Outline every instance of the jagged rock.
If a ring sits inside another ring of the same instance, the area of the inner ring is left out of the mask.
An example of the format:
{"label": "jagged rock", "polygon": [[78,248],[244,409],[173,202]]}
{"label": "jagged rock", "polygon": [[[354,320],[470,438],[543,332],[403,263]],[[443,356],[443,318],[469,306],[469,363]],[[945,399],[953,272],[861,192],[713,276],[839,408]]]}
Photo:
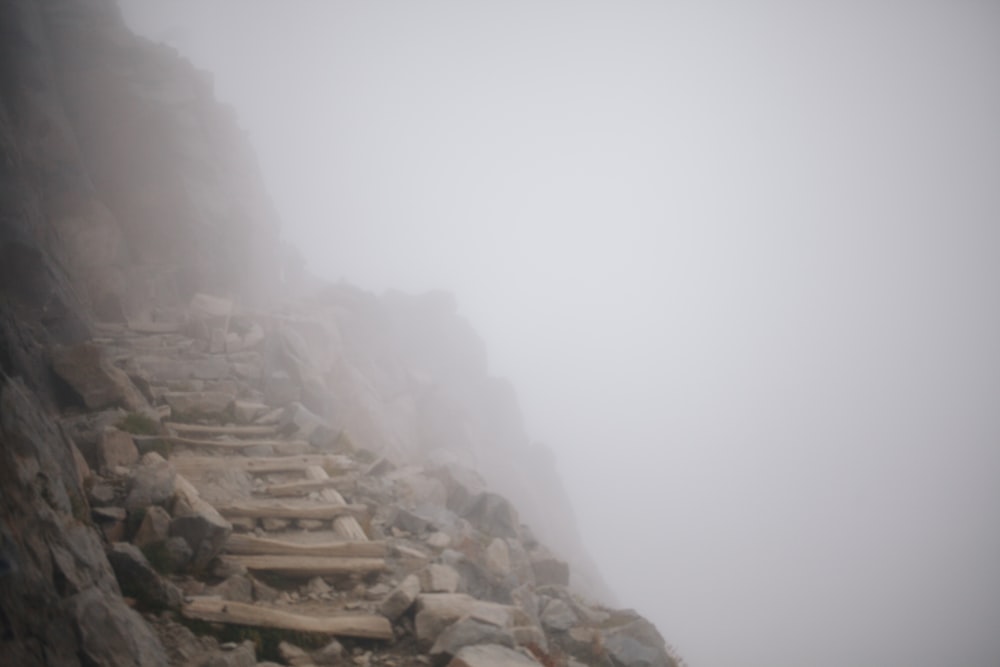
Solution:
{"label": "jagged rock", "polygon": [[421,590],[421,583],[417,576],[412,574],[405,577],[401,583],[384,599],[379,608],[380,613],[393,622],[397,619],[411,607]]}
{"label": "jagged rock", "polygon": [[520,524],[517,513],[509,501],[504,497],[492,492],[484,492],[479,495],[464,515],[476,528],[489,536],[518,538]]}
{"label": "jagged rock", "polygon": [[197,571],[204,569],[212,559],[221,552],[232,530],[231,525],[209,504],[200,498],[192,486],[183,477],[177,476],[178,497],[174,505],[174,518],[170,525],[170,536],[175,537],[182,537],[190,547],[193,554],[190,566],[192,570]]}
{"label": "jagged rock", "polygon": [[537,667],[540,663],[524,653],[497,644],[484,644],[486,645],[468,646],[460,650],[448,664],[448,667]]}
{"label": "jagged rock", "polygon": [[135,545],[142,549],[165,542],[169,536],[170,515],[161,507],[153,505],[147,509],[137,530],[132,540]]}
{"label": "jagged rock", "polygon": [[99,482],[91,485],[88,494],[88,499],[92,505],[103,505],[111,503],[115,501],[117,495],[114,485],[107,483]]}
{"label": "jagged rock", "polygon": [[103,667],[167,667],[167,659],[162,646],[149,627],[138,614],[124,605],[120,598],[109,598],[96,588],[90,588],[73,597],[69,602],[69,609],[75,619],[84,664],[99,665]]}
{"label": "jagged rock", "polygon": [[320,596],[330,593],[332,589],[322,577],[318,576],[311,578],[304,588],[304,594]]}
{"label": "jagged rock", "polygon": [[667,651],[664,640],[652,623],[636,615],[636,619],[625,625],[603,631],[602,645],[608,656],[617,667],[678,667]]}
{"label": "jagged rock", "polygon": [[138,450],[130,434],[112,427],[108,427],[100,434],[96,448],[96,460],[98,469],[104,470],[119,466],[132,466],[139,458]]}
{"label": "jagged rock", "polygon": [[484,564],[487,570],[498,577],[505,577],[511,573],[511,569],[510,554],[507,543],[504,539],[498,538],[494,538],[487,547],[484,553]]}
{"label": "jagged rock", "polygon": [[287,519],[268,517],[261,519],[261,526],[265,531],[272,532],[282,531],[288,528],[291,522]]}
{"label": "jagged rock", "polygon": [[178,609],[182,602],[182,594],[176,586],[160,577],[138,547],[128,543],[117,543],[112,545],[107,554],[109,560],[124,595],[135,598],[140,604],[149,609],[171,608]]}
{"label": "jagged rock", "polygon": [[311,653],[311,657],[314,663],[321,666],[338,664],[343,659],[344,648],[342,644],[335,639],[333,639],[323,647]]}
{"label": "jagged rock", "polygon": [[451,545],[452,540],[450,536],[443,532],[438,531],[429,535],[425,541],[426,544],[436,549],[444,549]]}
{"label": "jagged rock", "polygon": [[422,593],[453,593],[457,591],[460,579],[459,574],[455,569],[447,565],[439,564],[431,564],[419,573]]}
{"label": "jagged rock", "polygon": [[319,530],[325,527],[326,523],[325,521],[314,519],[296,519],[296,525],[301,529],[307,531]]}
{"label": "jagged rock", "polygon": [[130,489],[125,502],[126,508],[130,511],[135,511],[154,505],[165,505],[175,496],[176,473],[172,466],[161,456],[154,452],[149,452],[142,457],[140,464],[133,472],[130,482]]}
{"label": "jagged rock", "polygon": [[190,546],[184,538],[179,536],[175,537],[169,537],[163,544],[162,549],[156,550],[162,554],[163,564],[162,570],[165,572],[174,572],[181,571],[189,565],[194,554]]}
{"label": "jagged rock", "polygon": [[91,409],[98,409],[114,406],[118,406],[137,411],[149,406],[139,391],[132,383],[125,372],[117,368],[107,360],[101,349],[92,343],[87,342],[69,346],[57,346],[52,351],[53,369],[81,398],[86,406]]}
{"label": "jagged rock", "polygon": [[194,392],[165,392],[162,396],[163,400],[168,404],[175,415],[206,416],[220,417],[227,414],[235,396],[229,393],[217,391],[198,391]]}
{"label": "jagged rock", "polygon": [[549,651],[549,646],[547,636],[541,628],[536,625],[522,625],[511,628],[511,635],[518,646],[532,647],[536,647],[544,651]]}
{"label": "jagged rock", "polygon": [[253,585],[249,578],[243,575],[237,574],[233,574],[220,583],[208,589],[209,594],[219,596],[226,600],[237,602],[249,603],[254,601]]}
{"label": "jagged rock", "polygon": [[447,507],[460,516],[464,516],[472,508],[480,494],[486,490],[486,485],[481,476],[471,470],[455,464],[447,464],[434,469],[430,474],[440,480],[445,486]]}
{"label": "jagged rock", "polygon": [[253,598],[255,601],[270,602],[276,601],[280,597],[281,592],[274,588],[256,579],[251,579]]}
{"label": "jagged rock", "polygon": [[546,552],[533,552],[531,556],[531,567],[534,574],[536,584],[540,586],[545,585],[553,585],[568,586],[570,582],[570,569],[568,563],[557,558]]}
{"label": "jagged rock", "polygon": [[265,414],[269,409],[266,404],[241,400],[238,399],[233,402],[232,407],[233,416],[236,422],[240,424],[248,424],[253,423],[255,419]]}
{"label": "jagged rock", "polygon": [[91,516],[104,535],[106,540],[110,543],[119,542],[125,540],[126,528],[125,521],[127,514],[123,507],[91,507]]}
{"label": "jagged rock", "polygon": [[495,644],[514,648],[516,643],[511,632],[507,629],[466,616],[451,624],[440,634],[429,652],[430,656],[438,662],[445,662],[454,656],[463,648],[467,646],[481,644]]}
{"label": "jagged rock", "polygon": [[540,620],[543,626],[547,629],[557,631],[566,631],[575,625],[579,621],[571,606],[556,597],[548,601],[540,615]]}
{"label": "jagged rock", "polygon": [[97,445],[100,437],[106,428],[113,427],[123,419],[127,413],[119,408],[96,412],[89,412],[62,417],[60,422],[89,465],[99,471],[101,467],[97,458]]}
{"label": "jagged rock", "polygon": [[422,469],[417,467],[409,467],[390,472],[385,478],[393,482],[397,500],[402,506],[411,508],[421,506],[445,507],[447,498],[447,494],[444,484],[439,480],[423,474]]}
{"label": "jagged rock", "polygon": [[293,667],[307,667],[314,664],[312,658],[308,652],[298,646],[286,641],[281,641],[278,647],[278,650],[281,657],[287,664]]}
{"label": "jagged rock", "polygon": [[415,618],[415,631],[418,641],[427,646],[431,646],[445,628],[464,616],[468,615],[478,620],[506,628],[512,627],[519,617],[514,607],[478,600],[466,594],[450,593],[427,593],[417,596],[417,612]]}
{"label": "jagged rock", "polygon": [[337,438],[337,433],[326,420],[312,412],[301,403],[293,402],[287,406],[283,414],[281,424],[283,428],[295,433],[296,437],[306,440],[315,447],[326,449],[332,448]]}

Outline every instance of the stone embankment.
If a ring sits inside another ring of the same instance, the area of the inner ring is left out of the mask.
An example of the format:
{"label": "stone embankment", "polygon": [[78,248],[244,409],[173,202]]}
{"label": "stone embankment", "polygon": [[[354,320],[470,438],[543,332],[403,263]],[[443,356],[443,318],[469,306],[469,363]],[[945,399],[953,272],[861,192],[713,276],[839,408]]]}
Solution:
{"label": "stone embankment", "polygon": [[187,310],[173,312],[174,319],[102,326],[95,340],[54,349],[52,366],[72,407],[63,410],[61,426],[76,446],[90,522],[98,529],[122,594],[156,633],[163,653],[150,638],[137,664],[211,667],[269,665],[452,665],[456,667],[531,665],[672,666],[678,664],[652,624],[633,612],[607,608],[570,588],[570,566],[551,552],[521,520],[513,503],[491,490],[476,472],[453,462],[399,464],[374,453],[360,437],[302,404],[315,389],[283,341],[274,315],[240,312],[226,299],[197,294]]}

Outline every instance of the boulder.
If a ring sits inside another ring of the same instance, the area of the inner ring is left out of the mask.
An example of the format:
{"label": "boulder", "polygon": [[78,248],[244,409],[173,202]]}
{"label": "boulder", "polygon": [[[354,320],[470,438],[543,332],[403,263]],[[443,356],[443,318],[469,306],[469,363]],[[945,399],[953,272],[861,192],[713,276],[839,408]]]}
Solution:
{"label": "boulder", "polygon": [[237,602],[251,603],[254,599],[253,590],[253,585],[249,578],[243,575],[233,574],[220,583],[208,589],[208,593],[212,595],[217,595],[226,600]]}
{"label": "boulder", "polygon": [[637,616],[635,620],[624,625],[605,630],[602,637],[602,644],[606,653],[616,667],[677,667],[676,663],[666,650],[665,642],[653,624],[643,618]]}
{"label": "boulder", "polygon": [[141,463],[133,472],[130,482],[130,489],[126,498],[125,505],[129,512],[147,508],[152,505],[165,505],[175,496],[176,471],[163,457],[153,451],[142,456]]}
{"label": "boulder", "polygon": [[137,412],[149,406],[139,390],[134,386],[125,372],[117,368],[107,359],[102,350],[93,343],[85,342],[69,346],[56,346],[52,351],[53,370],[62,379],[79,395],[86,407],[93,410],[116,406],[120,406]]}
{"label": "boulder", "polygon": [[95,454],[97,468],[101,470],[109,470],[117,466],[131,466],[139,460],[139,452],[131,435],[114,427],[109,427],[104,429],[98,438]]}
{"label": "boulder", "polygon": [[80,663],[105,667],[167,667],[168,661],[162,645],[147,624],[138,613],[128,608],[120,598],[107,596],[96,587],[82,591],[68,601],[68,607],[75,620],[76,631],[81,647]]}
{"label": "boulder", "polygon": [[459,573],[453,568],[447,565],[441,564],[430,564],[419,573],[421,587],[421,591],[425,593],[455,593],[458,588],[460,580]]}
{"label": "boulder", "polygon": [[539,617],[542,624],[546,629],[550,630],[563,632],[568,630],[578,622],[578,619],[572,608],[565,602],[557,598],[553,598],[548,601]]}
{"label": "boulder", "polygon": [[438,637],[429,652],[432,659],[441,662],[445,662],[454,656],[463,648],[467,646],[481,644],[495,644],[513,648],[517,645],[510,630],[466,616],[447,627]]}
{"label": "boulder", "polygon": [[287,406],[283,414],[281,424],[284,429],[295,434],[297,438],[305,440],[315,447],[323,449],[331,449],[336,441],[338,434],[326,420],[312,412],[299,402],[293,402]]}
{"label": "boulder", "polygon": [[489,572],[501,578],[508,576],[511,572],[511,567],[510,554],[507,543],[504,539],[498,538],[494,538],[487,547],[484,553],[483,563]]}
{"label": "boulder", "polygon": [[467,615],[477,620],[505,628],[518,624],[514,621],[523,620],[518,610],[510,606],[478,600],[468,595],[453,593],[420,594],[417,599],[417,612],[415,618],[415,630],[418,641],[426,647],[431,647],[444,629],[461,618]]}
{"label": "boulder", "polygon": [[540,586],[545,585],[551,585],[568,586],[570,579],[570,569],[568,563],[553,556],[546,552],[533,552],[530,557],[532,570],[534,574],[536,584]]}
{"label": "boulder", "polygon": [[231,525],[209,504],[199,497],[197,491],[183,477],[177,476],[178,497],[174,509],[174,518],[170,525],[170,536],[175,537],[182,537],[187,543],[193,553],[190,568],[195,571],[202,570],[221,552],[232,531]]}
{"label": "boulder", "polygon": [[492,537],[515,538],[519,536],[519,519],[516,511],[507,499],[495,493],[489,492],[482,492],[463,516],[480,531]]}
{"label": "boulder", "polygon": [[496,644],[483,644],[485,645],[467,646],[460,650],[448,664],[448,667],[538,667],[539,662],[522,652]]}
{"label": "boulder", "polygon": [[382,601],[379,611],[391,621],[395,621],[412,606],[421,590],[421,583],[417,576],[412,574],[405,577],[401,583]]}
{"label": "boulder", "polygon": [[137,546],[127,543],[115,543],[108,551],[107,555],[123,594],[134,599],[145,608],[155,610],[167,608],[176,609],[180,608],[182,601],[181,591],[171,583],[163,579],[153,568]]}

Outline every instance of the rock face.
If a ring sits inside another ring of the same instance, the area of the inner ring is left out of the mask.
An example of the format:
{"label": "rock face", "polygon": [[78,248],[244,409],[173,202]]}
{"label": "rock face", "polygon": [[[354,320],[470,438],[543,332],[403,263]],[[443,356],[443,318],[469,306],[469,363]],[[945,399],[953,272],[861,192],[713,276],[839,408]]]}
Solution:
{"label": "rock face", "polygon": [[[562,664],[672,667],[677,663],[654,627],[634,614],[616,611],[580,546],[552,461],[525,433],[512,387],[487,373],[485,348],[446,293],[373,295],[346,285],[328,285],[294,272],[248,146],[231,113],[213,100],[211,80],[172,52],[126,31],[113,0],[11,0],[0,4],[0,294],[0,638],[4,665],[243,666],[264,658],[294,664],[352,664],[367,667],[425,664],[468,666]],[[238,626],[240,638],[256,632],[257,644],[196,635],[178,622],[182,616],[206,630]],[[307,649],[294,645],[310,632],[326,638]]]}

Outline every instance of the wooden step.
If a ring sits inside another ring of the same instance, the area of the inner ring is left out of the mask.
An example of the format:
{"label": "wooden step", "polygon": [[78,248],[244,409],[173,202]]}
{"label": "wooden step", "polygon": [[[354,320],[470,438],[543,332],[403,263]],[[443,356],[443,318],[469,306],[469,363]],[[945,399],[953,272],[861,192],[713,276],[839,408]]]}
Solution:
{"label": "wooden step", "polygon": [[238,564],[252,571],[261,571],[286,576],[297,577],[364,575],[387,570],[386,560],[379,558],[333,557],[280,555],[233,555],[221,557],[224,561]]}
{"label": "wooden step", "polygon": [[386,640],[394,639],[391,624],[385,617],[378,615],[351,615],[315,617],[261,606],[202,597],[193,599],[182,607],[182,614],[187,618],[205,621],[257,627],[261,627],[347,637]]}
{"label": "wooden step", "polygon": [[348,457],[336,455],[296,455],[294,456],[258,457],[224,456],[217,457],[205,456],[177,456],[170,459],[171,464],[179,471],[194,471],[232,467],[254,474],[281,472],[305,471],[318,467],[322,470],[327,468],[339,471],[348,471],[356,466]]}
{"label": "wooden step", "polygon": [[205,425],[176,422],[164,422],[165,426],[179,434],[227,435],[238,437],[273,436],[278,434],[278,428],[274,426],[247,425],[243,426],[233,425],[222,426],[218,425]]}
{"label": "wooden step", "polygon": [[305,496],[315,491],[321,491],[329,489],[343,488],[348,486],[353,489],[355,482],[354,477],[343,477],[329,478],[323,479],[309,480],[269,485],[263,489],[263,493],[275,497],[288,497]]}
{"label": "wooden step", "polygon": [[302,543],[271,539],[233,533],[226,542],[225,551],[230,554],[247,555],[270,555],[352,557],[381,558],[387,554],[387,547],[384,542],[372,541],[325,542],[321,543]]}
{"label": "wooden step", "polygon": [[[364,541],[368,539],[367,535],[354,516],[343,516],[333,520],[333,527],[339,536],[348,540]],[[324,467],[316,466],[311,466],[305,470],[305,474],[308,479],[314,481],[322,481],[330,479]],[[321,499],[331,504],[342,504],[346,502],[342,496],[334,489],[326,488],[320,492]]]}
{"label": "wooden step", "polygon": [[331,520],[346,515],[366,515],[368,506],[341,504],[336,505],[324,504],[311,504],[269,501],[245,501],[228,505],[218,506],[217,511],[225,517],[300,519]]}
{"label": "wooden step", "polygon": [[214,447],[223,449],[238,450],[249,447],[264,446],[271,446],[275,452],[289,455],[304,454],[313,448],[307,441],[263,440],[213,440],[189,438],[180,436],[168,435],[164,436],[144,436],[144,439],[159,439],[195,447]]}

